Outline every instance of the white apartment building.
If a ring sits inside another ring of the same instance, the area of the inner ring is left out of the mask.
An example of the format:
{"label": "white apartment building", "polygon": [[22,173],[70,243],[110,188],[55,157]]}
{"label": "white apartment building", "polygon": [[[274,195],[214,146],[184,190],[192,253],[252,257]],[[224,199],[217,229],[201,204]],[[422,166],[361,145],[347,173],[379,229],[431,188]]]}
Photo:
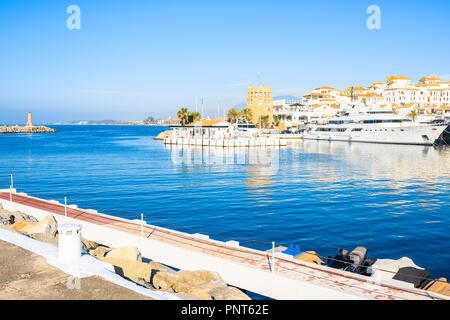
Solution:
{"label": "white apartment building", "polygon": [[420,114],[446,118],[450,104],[450,82],[443,82],[437,77],[433,76],[421,78],[417,84],[411,82],[411,78],[404,76],[390,76],[385,83],[381,82],[376,82],[371,85],[367,89],[361,86],[356,86],[350,87],[343,91],[340,91],[332,87],[320,87],[316,88],[309,93],[303,96],[303,105],[311,107],[319,113],[325,115],[333,114],[333,111],[338,105],[337,112],[345,106],[357,103],[364,103],[370,105],[376,105],[397,111],[402,114],[409,114],[413,110]]}
{"label": "white apartment building", "polygon": [[287,129],[294,130],[305,123],[309,123],[314,116],[319,116],[314,112],[314,108],[310,105],[304,105],[299,103],[295,101],[288,101],[285,99],[278,100],[274,100],[274,117],[284,123]]}

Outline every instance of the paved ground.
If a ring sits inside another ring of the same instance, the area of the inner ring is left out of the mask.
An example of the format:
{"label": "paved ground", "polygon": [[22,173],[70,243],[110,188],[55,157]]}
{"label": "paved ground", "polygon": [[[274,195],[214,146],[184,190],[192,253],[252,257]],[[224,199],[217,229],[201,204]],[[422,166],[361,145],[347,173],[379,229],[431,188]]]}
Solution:
{"label": "paved ground", "polygon": [[141,295],[130,290],[117,285],[96,276],[80,279],[80,289],[76,289],[77,285],[74,281],[68,281],[69,276],[53,266],[48,265],[43,257],[7,242],[0,240],[0,300],[117,300],[152,300],[151,298]]}

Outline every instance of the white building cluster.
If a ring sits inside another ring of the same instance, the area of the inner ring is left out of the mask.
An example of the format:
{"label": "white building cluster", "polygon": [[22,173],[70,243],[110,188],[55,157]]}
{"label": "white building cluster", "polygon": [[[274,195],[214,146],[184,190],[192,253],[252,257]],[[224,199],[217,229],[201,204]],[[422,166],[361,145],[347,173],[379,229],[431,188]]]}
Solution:
{"label": "white building cluster", "polygon": [[309,93],[303,96],[302,104],[296,103],[290,103],[284,100],[274,100],[274,116],[284,123],[287,128],[293,128],[307,122],[323,122],[328,118],[336,116],[339,112],[356,104],[365,104],[396,112],[402,115],[409,116],[418,121],[427,121],[434,119],[450,120],[450,82],[444,82],[434,76],[421,78],[417,84],[411,82],[411,79],[405,76],[390,76],[385,83],[381,82],[375,82],[367,88],[360,86],[350,87],[343,91],[327,86],[316,88]]}

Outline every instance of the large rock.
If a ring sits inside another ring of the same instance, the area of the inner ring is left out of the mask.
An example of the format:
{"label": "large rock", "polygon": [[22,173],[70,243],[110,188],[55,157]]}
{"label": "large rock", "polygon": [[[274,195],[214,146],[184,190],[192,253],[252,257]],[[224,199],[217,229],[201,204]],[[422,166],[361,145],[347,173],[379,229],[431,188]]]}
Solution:
{"label": "large rock", "polygon": [[150,283],[152,274],[152,270],[149,264],[140,261],[136,261],[124,259],[111,258],[107,255],[102,260],[106,262],[111,263],[115,268],[115,272],[123,277],[131,279],[138,278],[142,279],[149,283]]}
{"label": "large rock", "polygon": [[8,211],[0,209],[0,224],[8,225],[13,223],[13,219]]}
{"label": "large rock", "polygon": [[23,213],[19,211],[15,211],[17,212],[11,212],[10,214],[13,218],[12,224],[13,223],[20,221],[23,221],[33,223],[37,223],[39,222],[34,216]]}
{"label": "large rock", "polygon": [[169,267],[154,261],[150,261],[149,264],[152,270],[160,271],[164,271],[173,273],[176,272],[176,271]]}
{"label": "large rock", "polygon": [[89,253],[90,250],[94,250],[99,246],[96,242],[82,238],[82,252],[85,253]]}
{"label": "large rock", "polygon": [[183,300],[201,300],[200,298],[194,295],[186,293],[175,293],[175,295],[179,298]]}
{"label": "large rock", "polygon": [[106,254],[107,253],[113,249],[108,247],[102,246],[98,246],[96,249],[92,250],[89,251],[89,254],[101,260],[103,260]]}
{"label": "large rock", "polygon": [[112,258],[108,257],[109,253],[102,260],[106,262],[111,263],[115,268],[116,273],[122,276],[130,279],[136,282],[136,281],[132,279],[141,279],[150,284],[152,281],[153,276],[162,270],[165,272],[174,274],[177,272],[170,268],[155,262],[145,263],[147,262],[129,260],[123,259]]}
{"label": "large rock", "polygon": [[29,237],[39,241],[48,243],[54,245],[54,246],[58,246],[58,242],[57,238],[47,233],[35,233],[37,234],[32,234],[28,235]]}
{"label": "large rock", "polygon": [[106,253],[105,257],[108,258],[127,260],[133,261],[137,261],[141,262],[142,260],[142,256],[137,247],[120,247],[122,248],[113,249],[107,253]]}
{"label": "large rock", "polygon": [[[53,237],[56,237],[58,226],[56,219],[52,215],[48,215],[45,217],[38,223],[27,222],[23,221],[25,225],[18,230],[19,231],[29,234],[47,234]],[[21,224],[21,221],[17,222]]]}
{"label": "large rock", "polygon": [[208,292],[211,296],[213,300],[251,300],[251,298],[249,297],[240,290],[239,289],[234,287],[229,286],[227,287],[218,287],[214,288]]}
{"label": "large rock", "polygon": [[23,220],[20,220],[16,222],[11,226],[12,228],[13,229],[22,233],[28,234],[28,230],[29,230],[36,225],[38,224],[36,223],[27,222]]}
{"label": "large rock", "polygon": [[158,136],[153,139],[157,140],[165,140],[163,139],[172,137],[172,130],[167,130],[163,132],[162,131],[159,135],[158,133]]}
{"label": "large rock", "polygon": [[179,271],[175,273],[163,271],[158,272],[154,275],[152,283],[155,288],[165,291],[173,291],[177,293],[185,293],[193,295],[203,300],[211,300],[212,298],[209,292],[213,289],[219,287],[225,287],[227,286],[218,273],[204,270],[199,270],[197,271]]}

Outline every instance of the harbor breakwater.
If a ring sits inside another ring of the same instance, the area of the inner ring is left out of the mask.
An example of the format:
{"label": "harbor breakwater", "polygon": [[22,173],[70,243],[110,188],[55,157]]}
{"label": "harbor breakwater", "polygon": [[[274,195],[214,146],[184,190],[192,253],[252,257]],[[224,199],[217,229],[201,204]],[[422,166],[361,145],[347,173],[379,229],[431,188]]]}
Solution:
{"label": "harbor breakwater", "polygon": [[4,134],[25,133],[52,133],[57,131],[55,129],[44,126],[0,126],[0,134]]}

